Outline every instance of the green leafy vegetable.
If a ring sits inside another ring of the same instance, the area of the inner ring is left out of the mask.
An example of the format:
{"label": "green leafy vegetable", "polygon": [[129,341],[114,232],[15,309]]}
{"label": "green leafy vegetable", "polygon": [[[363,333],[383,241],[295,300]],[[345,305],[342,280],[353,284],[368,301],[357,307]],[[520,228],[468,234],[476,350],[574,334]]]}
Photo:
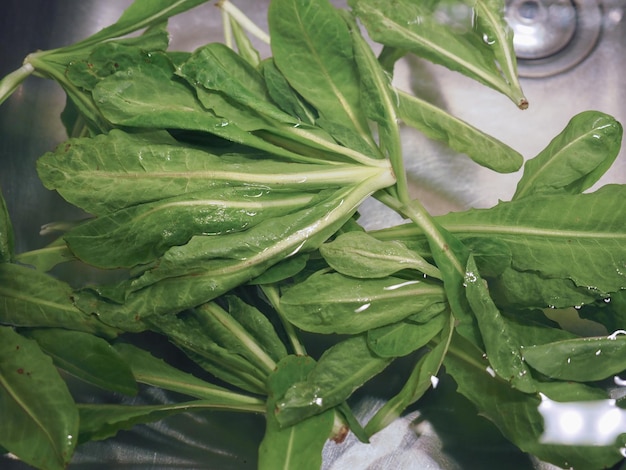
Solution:
{"label": "green leafy vegetable", "polygon": [[[58,239],[32,251],[17,253],[7,202],[0,203],[0,447],[40,469],[62,469],[70,463],[76,443],[111,438],[121,431],[179,413],[216,410],[264,414],[267,422],[258,457],[258,468],[320,468],[326,439],[341,441],[350,430],[364,443],[412,406],[437,387],[443,366],[465,398],[521,451],[556,465],[589,469],[609,468],[621,459],[624,441],[578,446],[546,439],[545,406],[608,400],[608,379],[625,371],[623,332],[626,307],[626,185],[611,184],[588,193],[618,156],[623,126],[598,110],[579,113],[541,153],[527,161],[512,200],[434,217],[410,193],[403,154],[419,149],[403,149],[402,124],[498,173],[519,171],[524,158],[515,150],[419,96],[394,88],[393,64],[409,53],[463,74],[510,97],[521,109],[528,107],[517,76],[511,29],[506,25],[503,0],[413,1],[350,0],[348,9],[337,8],[328,0],[271,0],[268,10],[269,35],[228,0],[218,2],[224,23],[224,43],[208,43],[192,51],[168,51],[167,18],[201,4],[202,0],[136,0],[116,23],[73,45],[28,55],[23,66],[0,81],[0,104],[30,74],[57,80],[68,97],[61,118],[70,138],[38,159],[36,170],[43,184],[85,213],[83,220],[47,224],[41,233],[60,232]],[[76,403],[58,368],[102,389],[130,395],[155,387],[174,392],[171,404]],[[351,410],[358,389],[364,393],[394,361],[403,367],[393,375],[404,382],[375,392],[385,401],[366,424]],[[371,196],[409,222],[369,231],[359,217],[360,205]],[[600,332],[588,338],[557,315],[569,309]],[[170,361],[160,348],[167,341],[183,354],[185,361]],[[250,35],[270,45],[270,57],[259,54]],[[146,350],[144,334],[154,341]]]}

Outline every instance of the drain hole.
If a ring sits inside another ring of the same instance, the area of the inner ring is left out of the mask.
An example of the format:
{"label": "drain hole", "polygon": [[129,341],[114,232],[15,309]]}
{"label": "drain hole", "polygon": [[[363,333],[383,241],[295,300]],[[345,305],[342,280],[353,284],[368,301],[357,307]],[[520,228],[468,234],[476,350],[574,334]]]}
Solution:
{"label": "drain hole", "polygon": [[602,13],[597,0],[508,0],[506,4],[506,19],[514,33],[514,46],[518,61],[518,70],[521,77],[544,77],[557,74],[573,67],[582,61],[593,49],[598,39],[601,29]]}
{"label": "drain hole", "polygon": [[533,20],[537,15],[539,11],[540,6],[538,2],[534,1],[524,1],[519,7],[519,15],[523,18],[529,20]]}

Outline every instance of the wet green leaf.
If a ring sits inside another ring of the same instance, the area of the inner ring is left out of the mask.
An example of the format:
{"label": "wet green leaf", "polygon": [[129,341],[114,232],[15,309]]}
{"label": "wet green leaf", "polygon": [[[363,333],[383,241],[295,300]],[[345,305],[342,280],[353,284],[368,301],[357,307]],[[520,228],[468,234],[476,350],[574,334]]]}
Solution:
{"label": "wet green leaf", "polygon": [[343,402],[358,388],[389,365],[391,359],[378,357],[368,348],[366,339],[364,335],[350,337],[332,346],[324,352],[315,366],[308,374],[304,380],[296,381],[276,400],[277,406],[275,413],[275,417],[282,426],[288,426],[304,419],[321,413]]}
{"label": "wet green leaf", "polygon": [[468,261],[464,284],[469,304],[476,317],[490,365],[494,373],[511,383],[513,387],[525,392],[533,392],[537,389],[528,368],[524,362],[520,345],[512,333],[497,307],[491,298],[487,286],[478,271],[474,258],[471,255]]}
{"label": "wet green leaf", "polygon": [[[381,44],[413,52],[428,60],[464,74],[509,96],[518,106],[522,106],[525,100],[516,86],[512,86],[503,78],[493,50],[473,28],[470,22],[453,29],[438,17],[447,15],[445,9],[440,10],[441,15],[437,15],[425,4],[404,0],[395,0],[391,3],[386,0],[351,0],[349,3],[365,26],[372,39]],[[468,21],[471,16],[468,11]]]}
{"label": "wet green leaf", "polygon": [[[316,470],[322,466],[322,448],[330,436],[334,421],[334,410],[327,411],[305,419],[291,426],[282,427],[274,414],[270,412],[267,416],[266,432],[259,448],[259,462],[258,466],[260,470],[291,469],[297,464],[298,468]],[[307,374],[315,367],[315,361],[305,356],[287,356],[279,363],[277,368],[268,378],[269,397],[268,402],[268,411],[276,408],[278,401],[293,383],[306,379]]]}
{"label": "wet green leaf", "polygon": [[69,285],[46,274],[20,265],[4,263],[0,265],[0,321],[5,324],[28,327],[55,327],[114,336],[115,331],[100,322],[94,317],[85,314],[74,306],[72,300],[73,291]]}
{"label": "wet green leaf", "polygon": [[415,269],[429,276],[439,279],[440,275],[439,270],[414,251],[408,249],[403,243],[395,241],[382,242],[364,232],[349,232],[341,235],[331,242],[326,243],[320,247],[320,252],[330,266],[342,274],[358,278],[379,278],[388,276],[405,269]]}
{"label": "wet green leaf", "polygon": [[398,116],[405,124],[418,130],[429,138],[443,142],[455,151],[468,155],[477,164],[501,173],[510,173],[519,170],[523,163],[523,157],[515,150],[500,141],[424,100],[401,91],[396,91],[399,102],[398,109]]}
{"label": "wet green leaf", "polygon": [[145,351],[128,343],[118,343],[113,345],[114,349],[119,353],[130,367],[135,378],[138,382],[185,394],[199,399],[212,400],[216,403],[230,404],[234,407],[238,405],[243,408],[247,406],[251,408],[255,406],[264,408],[265,404],[262,400],[235,392],[200,379],[173,366]]}
{"label": "wet green leaf", "polygon": [[424,354],[416,363],[400,392],[386,402],[369,421],[366,426],[366,433],[371,436],[390,424],[401,415],[409,405],[418,401],[429,388],[436,388],[438,383],[437,375],[447,352],[448,346],[453,329],[452,318],[448,315],[442,314],[436,318],[443,317],[443,324],[433,336],[439,335],[429,351]]}
{"label": "wet green leaf", "polygon": [[357,68],[354,61],[352,42],[349,30],[341,15],[328,0],[317,0],[306,2],[298,0],[280,0],[271,2],[268,13],[272,52],[276,65],[294,89],[308,102],[312,104],[326,121],[348,127],[370,147],[375,148],[366,120],[362,113],[359,81]]}
{"label": "wet green leaf", "polygon": [[214,189],[132,206],[88,221],[69,231],[64,238],[73,254],[86,263],[103,268],[131,267],[148,263],[161,256],[172,246],[184,245],[195,235],[216,235],[243,231],[269,218],[289,213],[308,205],[313,198],[313,194],[301,193],[275,193],[259,188],[240,186]]}
{"label": "wet green leaf", "polygon": [[[470,343],[455,335],[444,363],[447,372],[451,374],[458,385],[458,391],[472,401],[480,414],[494,423],[500,430],[504,436],[524,451],[536,456],[542,460],[563,467],[586,468],[596,468],[609,467],[622,458],[616,448],[611,447],[558,445],[541,443],[543,431],[543,418],[538,409],[541,399],[537,394],[528,394],[512,388],[505,380],[492,377],[485,371],[486,361],[482,358],[483,352],[473,347]],[[555,401],[592,400],[606,398],[606,393],[592,387],[565,382],[543,383],[541,391]]]}
{"label": "wet green leaf", "polygon": [[563,131],[551,141],[549,145],[534,158],[526,162],[523,175],[519,182],[513,199],[519,199],[533,194],[550,193],[580,193],[589,188],[601,177],[612,164],[619,153],[623,131],[621,124],[612,117],[597,111],[587,111],[574,116]]}
{"label": "wet green leaf", "polygon": [[40,468],[60,470],[66,467],[72,456],[78,438],[78,413],[72,397],[49,357],[41,351],[36,342],[25,338],[18,334],[10,327],[0,326],[0,413],[4,425],[0,426],[0,444],[28,464]]}
{"label": "wet green leaf", "polygon": [[367,330],[367,339],[370,349],[376,354],[382,357],[399,357],[407,355],[424,346],[441,331],[445,324],[449,321],[445,311],[445,305],[441,304],[438,308],[439,312],[434,315],[430,320],[422,323],[417,323],[410,320],[411,317],[407,320],[373,329]]}
{"label": "wet green leaf", "polygon": [[409,280],[393,277],[378,279],[356,279],[336,273],[315,275],[287,290],[281,298],[280,308],[284,316],[295,325],[307,331],[322,333],[344,333],[353,334],[396,322],[431,306],[446,301],[442,286],[427,281]]}
{"label": "wet green leaf", "polygon": [[137,385],[130,368],[126,363],[107,341],[91,334],[80,332],[54,328],[25,330],[24,335],[37,341],[41,349],[52,358],[56,366],[84,381],[104,389],[113,391],[128,395],[135,395],[138,390]]}
{"label": "wet green leaf", "polygon": [[626,348],[626,340],[620,335],[605,337],[573,338],[545,344],[526,346],[522,351],[525,361],[533,368],[551,378],[584,382],[598,381],[618,374],[626,370],[625,352]]}

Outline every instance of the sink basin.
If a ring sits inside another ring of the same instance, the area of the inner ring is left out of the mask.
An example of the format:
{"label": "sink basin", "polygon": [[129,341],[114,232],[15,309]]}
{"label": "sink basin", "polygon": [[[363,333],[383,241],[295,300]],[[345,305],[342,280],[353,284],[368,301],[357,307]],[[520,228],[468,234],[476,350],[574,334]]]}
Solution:
{"label": "sink basin", "polygon": [[[533,52],[521,52],[522,85],[531,107],[521,112],[508,98],[456,73],[415,58],[406,58],[396,65],[395,84],[402,89],[411,90],[519,151],[526,159],[537,155],[576,113],[591,109],[606,112],[626,124],[626,0],[567,1],[564,16],[576,14],[574,26],[562,26],[566,39],[552,40],[548,55],[532,59]],[[39,183],[33,166],[37,158],[66,139],[58,117],[64,106],[64,95],[54,83],[31,77],[0,108],[0,184],[13,219],[18,253],[45,245],[51,239],[39,235],[40,227],[46,223],[81,216]],[[113,440],[80,447],[71,468],[209,468],[256,468],[256,447],[264,429],[263,418],[254,416],[205,414],[197,417],[184,415],[122,433]],[[487,468],[494,459],[508,469],[552,468],[529,459],[501,438],[494,437],[497,447],[470,440],[477,431],[495,434],[483,421],[471,417],[471,408],[461,400],[454,407],[434,396],[410,410],[408,418],[392,428],[369,455],[382,458],[393,441],[396,454],[419,458],[430,468]],[[407,128],[402,131],[411,192],[435,215],[471,207],[489,207],[512,196],[521,173],[498,175]],[[23,0],[10,2],[0,17],[0,76],[17,68],[29,52],[61,46],[75,41],[113,22],[131,1],[104,2],[96,0]],[[206,42],[221,40],[221,17],[211,3],[172,20],[173,48],[190,50]],[[400,387],[397,374],[402,362],[354,398],[363,417],[379,404],[374,398],[380,389]],[[350,440],[342,448],[332,443],[327,447],[325,469],[337,470],[354,461],[345,456],[366,454]],[[510,17],[516,16],[528,30],[533,20],[541,17],[544,1],[508,1]],[[397,221],[396,217],[381,209],[377,203],[369,201],[362,207],[367,228],[378,228]],[[237,6],[264,28],[268,0],[234,0]],[[626,182],[626,147],[608,173],[595,185]],[[586,33],[584,54],[563,64],[562,53],[582,41],[575,34]],[[170,400],[174,397],[147,388],[136,401],[146,403]],[[76,394],[84,400],[117,400],[121,397],[103,397],[76,385]],[[6,456],[0,458],[0,467],[8,470],[28,467]],[[450,425],[462,416],[475,427],[463,430]],[[404,440],[405,447],[397,447],[397,439]],[[269,48],[257,43],[264,55]],[[554,68],[550,62],[562,61]]]}

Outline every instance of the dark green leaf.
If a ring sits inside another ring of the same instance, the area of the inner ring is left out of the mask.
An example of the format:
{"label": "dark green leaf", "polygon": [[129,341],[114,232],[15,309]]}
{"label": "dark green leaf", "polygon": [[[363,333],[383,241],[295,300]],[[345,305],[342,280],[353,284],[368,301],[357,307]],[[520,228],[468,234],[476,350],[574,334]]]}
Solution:
{"label": "dark green leaf", "polygon": [[536,386],[523,359],[519,343],[508,329],[506,322],[491,298],[487,287],[479,273],[473,257],[469,257],[465,279],[465,284],[467,299],[476,317],[489,362],[495,374],[510,382],[516,388],[525,392],[532,392],[536,390]]}
{"label": "dark green leaf", "polygon": [[[322,449],[332,431],[334,420],[334,413],[331,409],[287,427],[282,427],[274,414],[269,412],[267,416],[267,422],[265,435],[259,449],[259,469],[263,470],[288,469],[296,468],[303,469],[318,470],[322,465]],[[315,363],[311,358],[304,356],[288,356],[278,363],[277,369],[268,377],[268,387],[270,392],[267,409],[274,410],[278,405],[278,401],[293,383],[305,380],[308,373],[315,367]]]}
{"label": "dark green leaf", "polygon": [[415,365],[402,390],[384,404],[367,424],[366,428],[367,434],[371,436],[385,427],[399,417],[409,405],[419,400],[430,387],[436,388],[438,382],[437,375],[447,352],[448,346],[453,330],[452,317],[441,313],[440,317],[444,318],[444,325],[436,332],[441,334],[430,350],[423,355]]}
{"label": "dark green leaf", "polygon": [[230,315],[255,339],[257,343],[273,360],[277,362],[287,355],[287,351],[285,347],[269,319],[253,306],[246,303],[236,296],[227,296]]}
{"label": "dark green leaf", "polygon": [[28,327],[55,327],[107,335],[114,335],[115,331],[103,324],[95,317],[86,315],[74,306],[72,300],[73,291],[69,285],[46,274],[23,266],[5,263],[0,265],[0,321],[6,324]]}
{"label": "dark green leaf", "polygon": [[113,347],[124,359],[131,369],[133,374],[138,382],[185,394],[200,399],[213,401],[217,403],[230,404],[234,407],[239,406],[252,408],[256,406],[264,410],[265,404],[261,399],[240,394],[205,381],[170,365],[146,351],[127,343],[117,343]]}
{"label": "dark green leaf", "polygon": [[573,338],[545,344],[526,346],[522,351],[524,359],[530,366],[549,377],[562,380],[568,380],[586,382],[601,380],[623,372],[626,368],[626,341],[622,336],[614,336],[605,337]]}
{"label": "dark green leaf", "polygon": [[11,261],[14,255],[14,235],[11,220],[7,208],[6,203],[1,191],[0,192],[0,263],[9,262]]}
{"label": "dark green leaf", "polygon": [[445,302],[445,295],[441,285],[422,280],[409,280],[392,277],[380,279],[356,279],[336,273],[315,275],[287,290],[281,298],[280,306],[283,314],[291,323],[305,330],[321,333],[359,333],[370,329],[397,322],[432,305]]}
{"label": "dark green leaf", "polygon": [[171,342],[177,346],[195,362],[216,377],[235,386],[253,393],[264,394],[266,374],[235,351],[231,351],[214,342],[212,330],[206,331],[209,324],[198,316],[194,310],[175,315],[166,315],[150,318],[150,327],[155,331],[166,335]]}
{"label": "dark green leaf", "polygon": [[276,66],[272,58],[261,61],[261,71],[269,94],[273,101],[285,112],[307,124],[311,125],[314,124],[316,117],[316,111],[307,103],[302,98],[290,85],[288,81]]}
{"label": "dark green leaf", "polygon": [[519,182],[513,199],[519,199],[533,194],[546,193],[580,193],[589,188],[601,177],[612,164],[619,153],[623,132],[621,124],[612,117],[597,111],[587,111],[574,116],[563,131],[551,141],[549,145],[534,158],[526,162],[523,175]]}
{"label": "dark green leaf", "polygon": [[407,320],[381,327],[368,330],[367,335],[368,344],[371,350],[380,357],[399,357],[407,355],[416,350],[424,346],[441,331],[444,326],[448,321],[448,316],[444,310],[446,305],[442,304],[438,309],[440,313],[436,314],[433,318],[426,322],[422,323],[417,323]]}
{"label": "dark green leaf", "polygon": [[364,335],[350,337],[332,346],[324,352],[317,363],[304,380],[294,382],[277,401],[277,405],[275,413],[276,418],[282,426],[287,426],[300,421],[304,418],[318,414],[343,402],[358,388],[371,378],[386,368],[390,364],[391,359],[378,357],[368,348],[366,339]]}
{"label": "dark green leaf", "polygon": [[[536,394],[528,394],[512,388],[509,383],[498,378],[493,378],[485,371],[486,362],[482,357],[483,352],[475,348],[468,342],[455,335],[449,351],[444,361],[445,370],[451,374],[458,385],[458,391],[474,403],[479,413],[494,423],[507,438],[522,450],[536,456],[542,460],[566,468],[607,468],[623,458],[614,447],[574,446],[547,444],[540,441],[544,431],[543,418],[538,409],[542,399]],[[580,400],[594,400],[606,397],[606,393],[590,387],[566,382],[543,383],[541,391],[552,399],[557,401]]]}
{"label": "dark green leaf", "polygon": [[108,342],[96,336],[86,333],[55,328],[26,330],[23,334],[36,340],[42,350],[52,358],[56,366],[70,373],[81,380],[104,389],[134,396],[138,390],[136,382],[129,367],[119,354],[114,350]]}
{"label": "dark green leaf", "polygon": [[79,405],[80,419],[80,441],[101,440],[115,436],[119,431],[132,429],[136,425],[154,422],[176,414],[203,411],[209,411],[232,410],[231,405],[209,400],[197,400],[179,403],[152,405],[95,405],[85,404]]}
{"label": "dark green leaf", "polygon": [[72,397],[49,357],[40,350],[36,342],[22,337],[9,327],[0,326],[0,414],[3,423],[0,427],[0,444],[29,465],[52,470],[61,470],[66,467],[72,456],[78,438],[78,413]]}
{"label": "dark green leaf", "polygon": [[76,259],[70,251],[65,242],[62,236],[43,248],[20,253],[15,257],[15,261],[22,264],[32,266],[36,269],[43,272],[47,272],[55,266],[62,263]]}

